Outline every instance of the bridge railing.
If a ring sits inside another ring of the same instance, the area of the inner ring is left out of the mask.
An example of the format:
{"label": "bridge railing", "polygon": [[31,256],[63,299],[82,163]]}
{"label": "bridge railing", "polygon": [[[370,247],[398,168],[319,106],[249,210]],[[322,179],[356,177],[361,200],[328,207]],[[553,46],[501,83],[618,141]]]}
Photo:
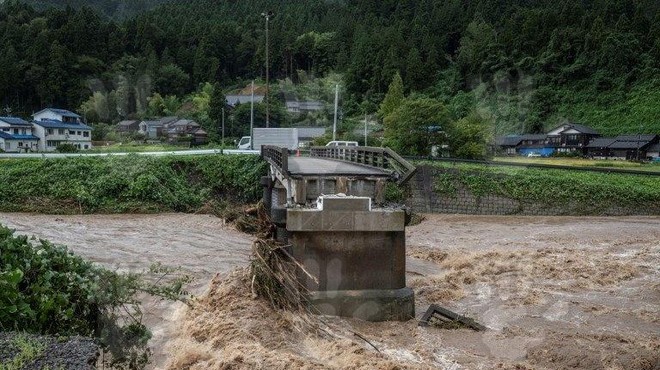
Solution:
{"label": "bridge railing", "polygon": [[281,171],[284,176],[288,176],[288,152],[287,148],[269,145],[263,145],[261,148],[261,157],[263,158],[272,165]]}
{"label": "bridge railing", "polygon": [[368,166],[392,171],[397,183],[402,184],[409,180],[414,174],[416,170],[414,166],[389,148],[365,147],[310,147],[310,156],[315,157],[341,160]]}

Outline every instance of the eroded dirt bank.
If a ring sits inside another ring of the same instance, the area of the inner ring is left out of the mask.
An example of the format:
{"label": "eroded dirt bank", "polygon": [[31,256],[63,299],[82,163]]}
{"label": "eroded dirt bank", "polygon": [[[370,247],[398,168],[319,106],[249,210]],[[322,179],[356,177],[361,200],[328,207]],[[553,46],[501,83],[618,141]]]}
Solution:
{"label": "eroded dirt bank", "polygon": [[[520,368],[655,369],[660,367],[660,218],[642,217],[610,218],[454,216],[429,215],[421,224],[408,228],[408,284],[416,290],[418,319],[430,303],[438,303],[463,314],[469,314],[491,329],[483,333],[418,327],[415,321],[400,323],[373,323],[326,317],[321,321],[284,312],[275,312],[251,296],[249,278],[244,270],[228,271],[246,265],[251,238],[222,224],[220,219],[202,215],[40,216],[17,214],[0,214],[0,221],[22,233],[32,234],[65,244],[90,259],[119,268],[141,268],[158,261],[169,265],[182,266],[199,278],[195,290],[201,292],[211,278],[210,290],[190,310],[152,302],[152,326],[156,331],[154,367],[210,369],[234,366],[241,368]],[[369,344],[354,333],[369,339]]]}

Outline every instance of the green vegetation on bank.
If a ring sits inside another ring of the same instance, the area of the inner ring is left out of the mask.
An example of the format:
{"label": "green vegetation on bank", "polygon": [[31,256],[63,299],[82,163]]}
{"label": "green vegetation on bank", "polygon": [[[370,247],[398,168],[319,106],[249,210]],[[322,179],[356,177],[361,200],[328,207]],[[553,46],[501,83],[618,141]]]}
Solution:
{"label": "green vegetation on bank", "polygon": [[[85,260],[69,251],[65,246],[55,245],[46,240],[37,240],[21,235],[15,236],[12,230],[0,225],[0,327],[4,331],[11,331],[62,336],[72,336],[77,335],[95,338],[102,347],[108,350],[111,356],[103,359],[110,365],[133,369],[140,368],[148,362],[148,352],[145,347],[151,334],[141,320],[142,314],[138,294],[146,293],[167,299],[185,300],[187,295],[182,286],[192,280],[188,276],[179,274],[177,270],[156,265],[147,272],[137,273],[121,273],[103,268]],[[14,344],[21,352],[8,365],[8,369],[28,362],[39,354],[39,347],[21,340]]]}
{"label": "green vegetation on bank", "polygon": [[551,207],[556,206],[564,209],[567,214],[597,215],[611,207],[620,207],[631,210],[632,215],[635,211],[654,210],[640,213],[660,213],[660,182],[657,177],[651,176],[550,169],[531,169],[511,166],[447,163],[422,161],[417,165],[425,165],[446,170],[435,177],[434,192],[453,198],[461,188],[468,190],[476,197],[498,196],[516,200],[523,204],[527,203]]}
{"label": "green vegetation on bank", "polygon": [[15,159],[3,161],[0,170],[0,211],[58,213],[118,213],[174,211],[178,212],[215,211],[231,202],[254,202],[260,197],[259,177],[266,173],[266,164],[258,156],[230,155],[175,157],[153,157],[130,155],[122,157],[101,158],[96,157],[53,159]]}

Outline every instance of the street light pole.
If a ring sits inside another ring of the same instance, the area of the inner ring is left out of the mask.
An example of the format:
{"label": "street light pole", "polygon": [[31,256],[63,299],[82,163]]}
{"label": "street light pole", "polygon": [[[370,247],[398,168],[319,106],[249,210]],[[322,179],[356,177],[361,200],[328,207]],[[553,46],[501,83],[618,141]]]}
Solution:
{"label": "street light pole", "polygon": [[269,128],[269,22],[270,18],[274,16],[274,14],[272,11],[268,11],[261,14],[265,19],[266,49],[266,91],[265,95],[266,107],[266,127]]}

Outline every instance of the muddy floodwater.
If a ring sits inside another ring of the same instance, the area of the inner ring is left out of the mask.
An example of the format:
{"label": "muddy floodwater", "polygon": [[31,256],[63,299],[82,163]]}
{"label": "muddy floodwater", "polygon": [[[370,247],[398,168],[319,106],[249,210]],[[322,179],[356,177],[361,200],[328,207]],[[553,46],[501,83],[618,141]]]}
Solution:
{"label": "muddy floodwater", "polygon": [[0,222],[20,232],[64,244],[86,258],[119,270],[140,270],[155,262],[181,267],[197,278],[190,289],[201,297],[191,308],[148,299],[146,321],[154,332],[152,368],[190,369],[243,368],[421,368],[473,369],[480,368],[540,369],[574,368],[595,369],[660,369],[660,217],[542,217],[427,215],[420,224],[407,228],[407,284],[415,290],[418,320],[432,302],[474,318],[489,329],[484,332],[418,326],[416,321],[375,323],[328,317],[318,318],[271,310],[265,303],[252,297],[247,267],[252,237],[241,233],[214,216],[174,214],[54,216],[56,215],[0,214]]}

